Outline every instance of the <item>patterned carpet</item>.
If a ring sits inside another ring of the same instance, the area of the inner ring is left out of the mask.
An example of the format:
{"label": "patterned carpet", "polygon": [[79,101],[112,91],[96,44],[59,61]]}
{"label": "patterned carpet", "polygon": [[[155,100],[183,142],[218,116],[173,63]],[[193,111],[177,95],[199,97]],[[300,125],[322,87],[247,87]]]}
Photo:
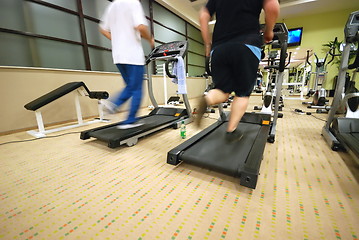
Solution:
{"label": "patterned carpet", "polygon": [[[331,151],[320,134],[326,115],[301,115],[294,112],[294,108],[303,108],[298,100],[286,100],[283,119],[279,119],[275,144],[267,143],[256,190],[239,186],[239,179],[183,163],[176,167],[166,163],[167,152],[185,140],[180,139],[179,130],[168,129],[142,139],[133,147],[122,146],[116,149],[107,148],[106,144],[93,139],[81,141],[78,133],[26,142],[0,145],[0,239],[124,239],[145,240],[164,239],[168,240],[237,239],[296,239],[359,240],[359,205],[358,168],[346,154]],[[32,138],[24,132],[0,137],[0,143]],[[187,126],[188,139],[200,131],[191,124]],[[217,114],[212,114],[204,120],[204,125],[209,125],[215,121]],[[251,98],[252,106],[260,101],[260,97]],[[77,128],[71,131],[79,131],[97,126]]]}

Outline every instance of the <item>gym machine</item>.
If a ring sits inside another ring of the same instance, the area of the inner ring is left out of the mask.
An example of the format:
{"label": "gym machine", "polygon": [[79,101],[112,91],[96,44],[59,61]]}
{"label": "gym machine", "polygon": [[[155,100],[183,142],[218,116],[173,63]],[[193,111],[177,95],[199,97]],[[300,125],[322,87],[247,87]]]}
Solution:
{"label": "gym machine", "polygon": [[[239,142],[229,143],[224,139],[224,135],[228,122],[228,116],[220,113],[220,119],[193,137],[168,152],[167,159],[167,164],[177,165],[181,162],[185,162],[203,167],[236,177],[240,177],[240,184],[250,188],[256,188],[260,165],[262,160],[265,147],[267,141],[273,143],[275,139],[276,127],[279,105],[279,98],[276,98],[273,119],[270,114],[256,113],[245,113],[238,126],[238,129],[243,132],[244,136]],[[287,50],[288,30],[284,23],[276,23],[274,29],[275,38],[281,46],[280,61],[279,66],[272,66],[278,70],[278,84],[276,88],[276,93],[279,97],[281,90],[281,84],[283,80]]]}
{"label": "gym machine", "polygon": [[[359,45],[359,11],[351,13],[347,21],[344,31],[345,37],[344,41],[345,45],[341,56],[341,60],[338,79],[331,109],[330,109],[326,123],[322,130],[322,135],[332,149],[336,151],[341,149],[345,149],[359,165],[359,112],[358,108],[359,102],[359,95],[358,91],[349,93],[342,99],[342,95],[345,85],[346,75],[348,70],[353,70],[355,71],[353,79],[359,70],[359,46],[357,49],[356,57],[353,63],[349,65],[349,57],[351,46],[351,44],[355,44]],[[349,112],[346,117],[337,117],[335,116],[343,101],[344,101],[347,107],[347,113]]]}
{"label": "gym machine", "polygon": [[139,118],[145,123],[138,127],[127,129],[120,129],[116,127],[121,123],[116,123],[81,132],[80,139],[85,140],[92,137],[107,142],[109,148],[115,148],[125,144],[128,146],[132,146],[136,144],[139,138],[146,136],[152,133],[169,127],[178,128],[183,121],[186,124],[192,121],[192,113],[186,93],[182,94],[183,99],[186,109],[169,107],[159,107],[153,93],[152,80],[152,75],[150,72],[149,64],[154,61],[159,60],[165,61],[165,68],[166,72],[169,77],[177,77],[171,74],[168,67],[175,62],[176,62],[178,57],[184,58],[187,52],[188,46],[187,41],[173,41],[175,42],[166,43],[153,49],[146,60],[146,64],[148,77],[148,86],[149,96],[154,108],[148,115]]}

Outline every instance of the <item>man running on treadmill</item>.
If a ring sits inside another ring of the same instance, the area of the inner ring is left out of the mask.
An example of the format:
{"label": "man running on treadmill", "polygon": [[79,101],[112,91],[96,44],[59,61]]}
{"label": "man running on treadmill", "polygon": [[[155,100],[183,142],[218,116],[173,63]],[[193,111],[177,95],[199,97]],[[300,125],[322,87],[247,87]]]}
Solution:
{"label": "man running on treadmill", "polygon": [[137,127],[143,124],[139,121],[136,115],[139,109],[142,97],[142,89],[145,59],[141,41],[141,37],[147,40],[154,49],[154,39],[148,30],[146,18],[141,4],[139,0],[117,0],[109,4],[100,23],[100,32],[107,38],[111,40],[113,61],[117,67],[121,74],[125,84],[125,88],[115,97],[110,101],[104,101],[103,104],[107,112],[112,113],[116,113],[118,108],[131,98],[130,109],[126,120],[120,123],[118,128],[123,129]]}
{"label": "man running on treadmill", "polygon": [[[266,27],[263,34],[264,42],[270,42],[274,37],[273,29],[279,14],[279,5],[278,0],[208,0],[207,5],[200,10],[200,21],[201,31],[205,46],[205,53],[208,58],[211,54],[211,71],[215,88],[211,90],[200,100],[196,120],[197,126],[200,126],[201,119],[207,108],[207,106],[221,103],[227,100],[230,94],[234,91],[235,95],[231,108],[231,112],[226,132],[225,137],[228,142],[233,142],[238,141],[244,136],[237,127],[248,106],[249,98],[255,84],[257,71],[261,55],[261,47],[263,40],[260,35],[260,30],[259,17],[262,9],[264,10]],[[216,23],[214,29],[212,42],[211,41],[208,24],[214,14],[216,14]]]}

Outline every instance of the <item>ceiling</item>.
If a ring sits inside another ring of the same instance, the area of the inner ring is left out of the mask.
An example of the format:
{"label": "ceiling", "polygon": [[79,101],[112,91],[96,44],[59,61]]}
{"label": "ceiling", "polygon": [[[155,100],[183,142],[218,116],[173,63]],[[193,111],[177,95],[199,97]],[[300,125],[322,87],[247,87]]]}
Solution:
{"label": "ceiling", "polygon": [[[348,9],[357,7],[359,10],[359,0],[279,0],[280,4],[280,15],[278,19],[282,20],[291,17],[299,17],[307,15],[323,13],[328,12]],[[188,21],[199,28],[199,24],[198,20],[199,16],[199,11],[205,4],[209,0],[154,0],[164,6]],[[295,56],[301,56],[298,58],[304,59],[307,51],[303,51]],[[264,14],[261,14],[261,23],[263,18]]]}
{"label": "ceiling", "polygon": [[[279,19],[284,19],[290,17],[295,17],[321,13],[342,10],[358,7],[359,9],[359,0],[279,0],[280,4],[280,14]],[[199,26],[198,19],[199,15],[198,13],[201,8],[209,0],[154,0],[179,15],[196,26]]]}

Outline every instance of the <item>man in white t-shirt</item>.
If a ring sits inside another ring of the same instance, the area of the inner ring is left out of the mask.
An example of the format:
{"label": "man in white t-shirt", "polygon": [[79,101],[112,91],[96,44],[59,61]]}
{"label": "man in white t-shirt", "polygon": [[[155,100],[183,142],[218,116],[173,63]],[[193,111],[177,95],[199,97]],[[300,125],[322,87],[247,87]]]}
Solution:
{"label": "man in white t-shirt", "polygon": [[141,38],[146,39],[154,49],[154,39],[148,31],[147,24],[144,12],[139,0],[115,0],[108,6],[100,23],[100,32],[106,37],[111,40],[113,61],[119,70],[124,80],[126,86],[118,95],[105,105],[109,112],[114,113],[123,103],[132,98],[128,118],[118,126],[123,129],[140,126],[141,124],[136,117],[142,98],[142,86],[145,60],[143,48],[141,42]]}

